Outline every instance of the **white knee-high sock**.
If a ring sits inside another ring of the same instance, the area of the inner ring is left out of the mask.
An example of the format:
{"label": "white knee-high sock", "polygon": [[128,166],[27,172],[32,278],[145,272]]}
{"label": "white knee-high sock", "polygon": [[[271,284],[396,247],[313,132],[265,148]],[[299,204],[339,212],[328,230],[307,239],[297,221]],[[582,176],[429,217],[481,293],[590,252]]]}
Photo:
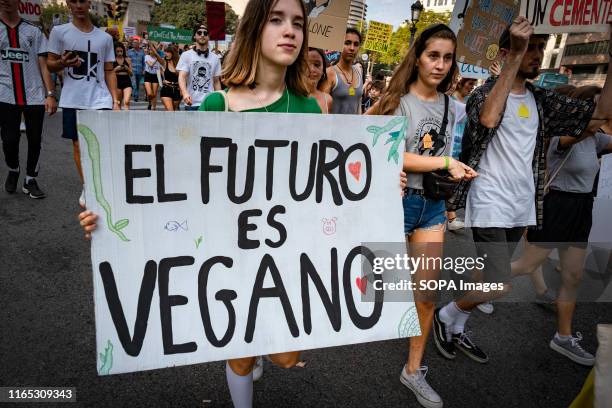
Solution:
{"label": "white knee-high sock", "polygon": [[241,376],[235,373],[229,365],[226,361],[226,376],[229,389],[233,404],[235,408],[252,408],[253,390],[253,375],[252,371],[245,376]]}
{"label": "white knee-high sock", "polygon": [[446,326],[446,333],[447,341],[450,341],[452,333],[457,333],[457,329],[461,329],[461,333],[470,314],[469,312],[464,311],[457,306],[455,302],[450,302],[440,310],[439,315],[440,319]]}
{"label": "white knee-high sock", "polygon": [[457,316],[452,327],[452,334],[459,334],[464,332],[466,322],[470,316],[470,312],[465,311],[460,309],[461,311]]}

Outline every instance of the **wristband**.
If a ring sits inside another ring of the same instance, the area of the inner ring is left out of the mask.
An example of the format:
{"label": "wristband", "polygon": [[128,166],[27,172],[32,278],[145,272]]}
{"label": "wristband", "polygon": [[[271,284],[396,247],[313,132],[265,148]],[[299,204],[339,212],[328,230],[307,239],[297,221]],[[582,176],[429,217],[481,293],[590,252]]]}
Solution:
{"label": "wristband", "polygon": [[448,170],[449,169],[450,161],[450,157],[448,156],[444,156],[445,161],[445,165],[444,170]]}

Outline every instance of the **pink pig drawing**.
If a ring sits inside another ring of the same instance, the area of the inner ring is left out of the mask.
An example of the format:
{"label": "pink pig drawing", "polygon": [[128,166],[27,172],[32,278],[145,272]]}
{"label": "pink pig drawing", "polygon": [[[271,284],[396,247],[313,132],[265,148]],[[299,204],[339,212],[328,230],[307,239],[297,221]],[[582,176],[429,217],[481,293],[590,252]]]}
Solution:
{"label": "pink pig drawing", "polygon": [[324,234],[328,235],[332,235],[336,233],[336,223],[337,217],[334,217],[330,219],[324,218],[322,220],[323,230]]}

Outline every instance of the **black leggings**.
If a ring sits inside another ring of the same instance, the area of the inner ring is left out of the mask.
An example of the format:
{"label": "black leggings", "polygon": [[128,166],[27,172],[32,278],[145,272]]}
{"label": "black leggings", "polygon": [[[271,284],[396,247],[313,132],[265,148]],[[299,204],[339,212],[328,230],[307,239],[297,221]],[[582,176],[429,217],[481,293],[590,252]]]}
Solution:
{"label": "black leggings", "polygon": [[45,107],[41,105],[19,106],[0,102],[0,123],[1,131],[0,131],[5,159],[7,166],[12,169],[19,168],[19,157],[20,127],[22,112],[25,119],[28,148],[26,174],[30,177],[36,177],[38,173],[38,163],[40,155],[41,145],[41,139],[43,128],[43,123],[45,112]]}

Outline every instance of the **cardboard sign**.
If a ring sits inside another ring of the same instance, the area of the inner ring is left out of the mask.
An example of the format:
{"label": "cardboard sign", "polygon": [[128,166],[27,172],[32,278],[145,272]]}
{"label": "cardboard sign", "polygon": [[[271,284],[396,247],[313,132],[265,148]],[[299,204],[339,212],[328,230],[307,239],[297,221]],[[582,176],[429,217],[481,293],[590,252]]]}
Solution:
{"label": "cardboard sign", "polygon": [[342,50],[345,36],[349,12],[350,0],[303,0],[308,14],[309,46],[326,50]]}
{"label": "cardboard sign", "polygon": [[458,0],[453,11],[450,26],[457,34],[457,61],[488,69],[498,56],[499,48],[498,44],[499,38],[504,30],[513,20],[518,13],[519,4],[515,0]]}
{"label": "cardboard sign", "polygon": [[610,31],[610,24],[612,24],[612,0],[521,0],[520,14],[525,16],[534,27],[534,32],[538,34],[561,33],[602,32]]}
{"label": "cardboard sign", "polygon": [[193,43],[192,32],[188,30],[180,29],[173,29],[169,28],[152,26],[147,26],[148,39],[153,41],[160,42],[185,44],[189,44]]}
{"label": "cardboard sign", "polygon": [[465,64],[458,61],[458,65],[460,76],[463,78],[484,79],[488,79],[490,75],[489,71],[487,69],[477,66],[469,64]]}
{"label": "cardboard sign", "polygon": [[420,333],[415,307],[409,296],[390,302],[388,291],[374,291],[375,283],[388,280],[387,274],[362,275],[362,264],[373,265],[374,252],[365,243],[398,242],[405,251],[402,205],[398,183],[407,122],[404,117],[329,115],[204,112],[176,112],[170,121],[167,116],[149,112],[79,111],[78,122],[88,208],[100,216],[92,241],[92,258],[99,374],[105,375],[227,359],[414,336]]}
{"label": "cardboard sign", "polygon": [[20,0],[18,6],[18,10],[20,17],[26,20],[33,22],[39,22],[42,12],[41,4],[41,0]]}
{"label": "cardboard sign", "polygon": [[368,25],[368,29],[366,38],[363,49],[379,52],[385,54],[387,53],[393,31],[393,25],[374,21],[370,21]]}

